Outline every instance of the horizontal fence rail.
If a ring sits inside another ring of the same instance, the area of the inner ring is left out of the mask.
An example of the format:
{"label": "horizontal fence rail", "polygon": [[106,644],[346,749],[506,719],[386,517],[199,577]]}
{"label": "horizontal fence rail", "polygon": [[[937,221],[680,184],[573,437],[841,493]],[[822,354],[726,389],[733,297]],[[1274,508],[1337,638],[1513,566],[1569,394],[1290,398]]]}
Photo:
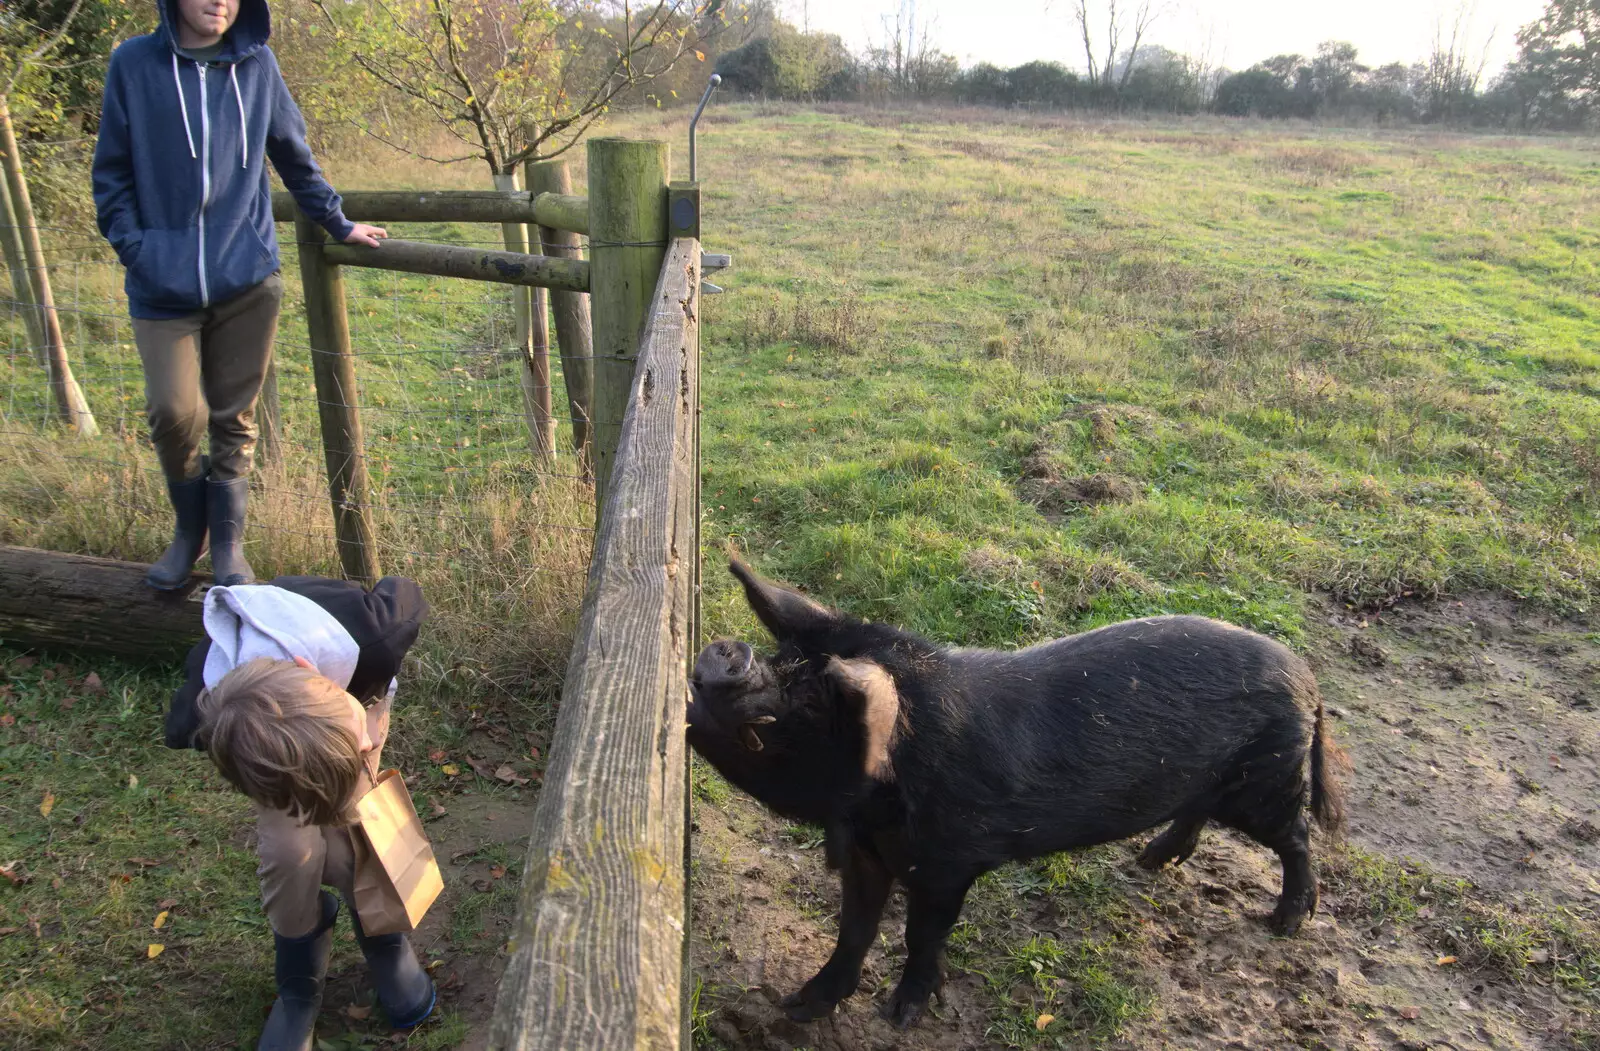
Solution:
{"label": "horizontal fence rail", "polygon": [[682,1047],[684,954],[687,917],[686,835],[687,761],[684,728],[698,573],[699,242],[685,237],[670,244],[647,318],[597,539],[592,566],[524,871],[524,887],[489,1041],[496,1051],[561,1051],[677,1048]]}
{"label": "horizontal fence rail", "polygon": [[327,262],[410,273],[540,287],[575,292],[589,292],[591,267],[587,261],[392,239],[380,241],[377,247],[327,244],[321,251]]}
{"label": "horizontal fence rail", "polygon": [[[549,192],[497,191],[355,191],[342,195],[342,209],[347,219],[356,222],[413,222],[515,223],[534,224],[558,230],[588,234],[589,204],[586,196]],[[294,198],[286,191],[277,191],[272,198],[274,219],[279,222],[293,222],[295,209]]]}

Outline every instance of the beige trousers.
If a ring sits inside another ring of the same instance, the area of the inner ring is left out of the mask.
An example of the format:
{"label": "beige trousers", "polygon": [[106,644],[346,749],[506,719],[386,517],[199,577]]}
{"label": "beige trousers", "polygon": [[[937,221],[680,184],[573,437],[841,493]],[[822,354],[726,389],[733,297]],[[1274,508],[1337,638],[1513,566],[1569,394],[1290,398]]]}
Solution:
{"label": "beige trousers", "polygon": [[257,435],[254,412],[271,358],[283,292],[282,278],[277,274],[226,302],[197,313],[169,320],[132,319],[132,326],[144,373],[148,423],[165,478],[172,483],[190,481],[200,476],[200,440],[210,431],[211,478],[224,481],[248,475]]}
{"label": "beige trousers", "polygon": [[[321,920],[320,888],[326,884],[341,892],[348,902],[353,902],[354,860],[350,832],[346,827],[304,825],[284,811],[257,806],[258,872],[265,912],[275,933],[289,939],[310,933]],[[374,738],[379,747],[366,756],[374,777],[381,768],[381,738]],[[355,791],[362,794],[370,788],[370,782],[364,777]]]}

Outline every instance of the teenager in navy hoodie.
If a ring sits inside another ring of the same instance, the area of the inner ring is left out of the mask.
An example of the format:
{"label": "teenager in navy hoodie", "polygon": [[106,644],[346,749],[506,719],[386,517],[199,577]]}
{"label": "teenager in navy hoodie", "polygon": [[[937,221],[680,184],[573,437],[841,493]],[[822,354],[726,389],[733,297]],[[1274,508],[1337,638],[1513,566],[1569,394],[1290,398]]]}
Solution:
{"label": "teenager in navy hoodie", "polygon": [[[337,241],[375,247],[384,230],[348,221],[306,144],[304,122],[269,47],[270,17],[266,0],[157,0],[161,23],[156,32],[127,41],[110,57],[92,180],[99,227],[126,269],[125,285],[134,334],[144,371],[149,424],[176,517],[173,543],[147,573],[150,585],[167,591],[184,587],[209,538],[214,579],[219,586],[250,583],[254,576],[241,547],[256,429],[253,415],[272,352],[283,288],[266,165],[268,159],[301,208]],[[209,430],[210,458],[201,455],[200,442]]]}

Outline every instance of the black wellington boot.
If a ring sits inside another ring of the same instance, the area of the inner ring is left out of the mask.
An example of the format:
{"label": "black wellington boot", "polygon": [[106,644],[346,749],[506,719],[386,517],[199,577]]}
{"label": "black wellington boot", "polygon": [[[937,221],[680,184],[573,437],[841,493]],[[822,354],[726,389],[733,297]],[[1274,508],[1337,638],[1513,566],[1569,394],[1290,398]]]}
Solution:
{"label": "black wellington boot", "polygon": [[148,570],[146,580],[151,587],[164,591],[180,590],[189,582],[193,566],[205,549],[208,525],[206,464],[202,459],[202,474],[197,478],[176,484],[169,481],[167,485],[170,502],[175,514],[174,538],[163,554]]}
{"label": "black wellington boot", "polygon": [[312,1051],[315,1022],[321,1005],[332,942],[332,931],[339,909],[338,898],[324,889],[321,893],[322,919],[316,929],[300,938],[285,938],[274,933],[276,949],[275,975],[279,994],[259,1040],[257,1051]]}
{"label": "black wellington boot", "polygon": [[408,1029],[420,1024],[430,1015],[435,1005],[436,991],[433,981],[419,963],[407,937],[403,933],[369,937],[365,934],[353,903],[350,912],[358,943],[365,957],[378,1000],[391,1026],[397,1029]]}
{"label": "black wellington boot", "polygon": [[225,481],[211,479],[208,483],[207,504],[214,584],[228,586],[254,583],[255,576],[243,553],[242,542],[245,529],[248,500],[248,477],[240,477]]}

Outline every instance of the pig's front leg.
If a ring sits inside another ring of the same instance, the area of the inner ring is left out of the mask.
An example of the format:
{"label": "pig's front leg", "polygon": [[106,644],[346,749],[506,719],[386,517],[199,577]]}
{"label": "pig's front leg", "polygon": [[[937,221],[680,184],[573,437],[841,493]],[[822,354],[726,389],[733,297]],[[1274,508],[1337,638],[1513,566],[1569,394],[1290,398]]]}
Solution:
{"label": "pig's front leg", "polygon": [[842,903],[839,935],[834,952],[821,970],[797,992],[785,998],[781,1004],[791,1019],[804,1022],[823,1017],[857,989],[865,956],[875,937],[893,881],[891,874],[877,859],[859,847],[852,847],[845,856],[842,868]]}
{"label": "pig's front leg", "polygon": [[973,879],[957,883],[907,885],[908,902],[906,930],[907,960],[898,986],[883,1010],[884,1017],[899,1029],[907,1028],[923,1014],[930,998],[942,984],[942,958],[944,945],[950,930],[958,920],[965,895]]}

